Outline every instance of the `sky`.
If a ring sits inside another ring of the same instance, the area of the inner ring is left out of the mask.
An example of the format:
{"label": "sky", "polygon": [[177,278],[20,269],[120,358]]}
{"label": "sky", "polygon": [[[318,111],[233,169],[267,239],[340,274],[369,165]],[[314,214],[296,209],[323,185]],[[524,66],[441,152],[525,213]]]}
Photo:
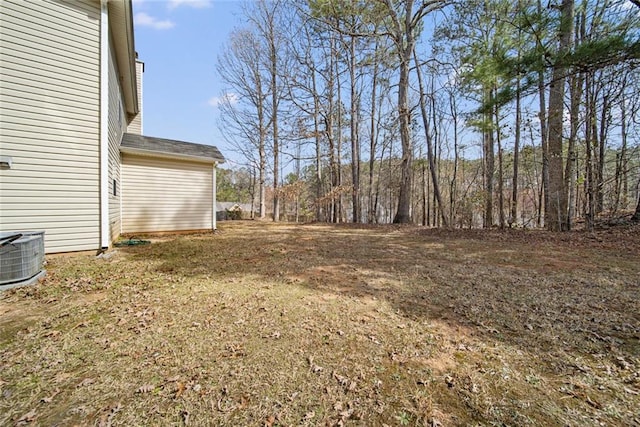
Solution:
{"label": "sky", "polygon": [[133,0],[135,43],[139,58],[145,65],[143,77],[143,131],[145,135],[217,146],[228,160],[223,167],[242,166],[243,159],[228,148],[218,129],[218,113],[217,104],[223,93],[223,87],[216,70],[217,59],[232,30],[243,25],[241,13],[242,1],[225,0]]}

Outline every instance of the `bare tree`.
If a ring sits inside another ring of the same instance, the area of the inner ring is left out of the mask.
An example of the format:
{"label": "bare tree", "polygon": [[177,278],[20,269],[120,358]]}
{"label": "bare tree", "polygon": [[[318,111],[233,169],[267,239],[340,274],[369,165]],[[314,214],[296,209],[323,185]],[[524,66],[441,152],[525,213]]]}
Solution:
{"label": "bare tree", "polygon": [[[443,225],[448,228],[448,223],[442,202],[442,199],[439,186],[439,181],[436,170],[432,137],[427,109],[425,100],[426,96],[426,90],[423,84],[421,67],[414,49],[414,58],[416,71],[418,78],[420,97],[420,107],[427,147],[427,154],[432,181],[433,184],[434,196],[437,202],[437,208],[441,216]],[[422,221],[426,226],[426,220]],[[432,92],[431,97],[435,96]]]}
{"label": "bare tree", "polygon": [[385,6],[385,11],[391,20],[385,31],[394,43],[397,55],[399,76],[398,85],[398,99],[397,103],[400,131],[400,137],[402,148],[401,179],[399,191],[397,211],[393,223],[411,223],[411,205],[413,150],[413,144],[410,131],[411,115],[408,102],[409,80],[411,61],[421,24],[423,18],[430,13],[441,8],[445,5],[445,0],[423,0],[414,5],[414,0],[395,1],[389,0],[377,0]]}
{"label": "bare tree", "polygon": [[248,159],[253,159],[258,152],[258,158],[253,161],[258,169],[259,201],[259,217],[264,219],[266,212],[265,204],[266,158],[266,146],[267,126],[265,116],[265,82],[262,65],[264,63],[262,43],[253,31],[245,29],[238,29],[231,33],[229,42],[225,49],[218,59],[217,65],[218,73],[229,88],[220,98],[219,106],[221,115],[221,124],[220,129],[230,143]]}
{"label": "bare tree", "polygon": [[280,83],[280,73],[282,66],[282,57],[286,51],[284,47],[283,28],[285,24],[279,15],[286,2],[282,0],[269,1],[265,0],[259,0],[252,4],[251,9],[246,11],[248,19],[252,23],[263,43],[263,48],[266,53],[265,66],[269,77],[268,81],[270,102],[270,117],[269,124],[273,155],[273,220],[276,222],[280,220],[280,199],[279,195],[280,173],[280,139],[279,128],[280,124],[278,115],[279,111],[279,104],[283,96],[284,89]]}

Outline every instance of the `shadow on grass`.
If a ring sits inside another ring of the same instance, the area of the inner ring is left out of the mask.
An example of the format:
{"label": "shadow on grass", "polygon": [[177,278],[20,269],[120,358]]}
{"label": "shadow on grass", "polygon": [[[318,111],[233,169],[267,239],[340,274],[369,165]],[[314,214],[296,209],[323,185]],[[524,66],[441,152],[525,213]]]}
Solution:
{"label": "shadow on grass", "polygon": [[467,328],[474,336],[501,341],[525,351],[570,352],[584,355],[617,354],[640,357],[640,268],[633,254],[622,255],[613,248],[594,250],[582,247],[572,249],[570,243],[538,246],[516,239],[465,237],[462,233],[420,232],[415,228],[354,227],[321,225],[304,226],[245,223],[222,226],[222,232],[214,236],[185,236],[129,251],[137,257],[154,261],[158,271],[186,277],[237,278],[245,275],[302,286],[316,292],[341,294],[385,300],[398,312],[412,319],[442,321],[454,326]]}

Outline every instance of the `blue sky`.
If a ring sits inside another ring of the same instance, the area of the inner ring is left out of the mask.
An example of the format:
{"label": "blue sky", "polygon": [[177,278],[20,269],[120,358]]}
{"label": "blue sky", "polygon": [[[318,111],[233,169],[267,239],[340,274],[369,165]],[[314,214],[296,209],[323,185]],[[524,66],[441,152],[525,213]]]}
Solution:
{"label": "blue sky", "polygon": [[216,69],[217,58],[231,31],[236,27],[242,26],[242,1],[205,0],[133,0],[136,49],[145,65],[143,80],[143,131],[144,135],[161,137],[217,146],[229,161],[224,167],[235,166],[235,162],[243,161],[228,149],[217,127],[217,111],[216,104],[223,91]]}

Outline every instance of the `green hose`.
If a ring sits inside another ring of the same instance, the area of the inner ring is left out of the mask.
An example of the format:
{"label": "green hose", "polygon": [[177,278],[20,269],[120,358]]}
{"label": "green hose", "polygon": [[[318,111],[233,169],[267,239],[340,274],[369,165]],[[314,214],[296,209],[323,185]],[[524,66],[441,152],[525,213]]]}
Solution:
{"label": "green hose", "polygon": [[135,239],[131,238],[131,239],[121,241],[114,243],[114,246],[119,247],[129,246],[146,245],[151,243],[151,242],[147,240]]}

